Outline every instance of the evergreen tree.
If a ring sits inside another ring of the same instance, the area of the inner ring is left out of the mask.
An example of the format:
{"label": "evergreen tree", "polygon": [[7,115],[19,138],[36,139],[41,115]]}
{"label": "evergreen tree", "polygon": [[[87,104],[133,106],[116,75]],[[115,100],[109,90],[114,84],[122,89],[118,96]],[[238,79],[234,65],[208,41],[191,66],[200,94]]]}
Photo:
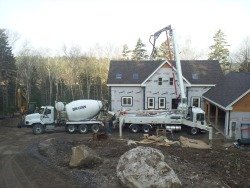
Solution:
{"label": "evergreen tree", "polygon": [[123,45],[122,57],[124,60],[128,60],[129,59],[129,55],[131,51],[129,49],[126,43],[125,45]]}
{"label": "evergreen tree", "polygon": [[162,42],[159,48],[156,48],[156,57],[157,59],[161,59],[174,60],[173,46],[171,42],[170,41],[170,46],[168,46],[167,41],[163,41],[165,42]]}
{"label": "evergreen tree", "polygon": [[230,67],[229,56],[229,51],[227,47],[229,46],[226,41],[225,36],[225,34],[220,30],[218,30],[214,36],[214,44],[211,46],[210,47],[211,52],[209,54],[209,59],[212,60],[218,60],[220,64],[222,69],[224,72],[228,71]]}
{"label": "evergreen tree", "polygon": [[148,59],[147,49],[146,51],[145,47],[146,45],[141,42],[143,41],[139,38],[135,47],[135,48],[132,53],[132,59],[138,61]]}
{"label": "evergreen tree", "polygon": [[10,112],[10,110],[13,110],[15,103],[15,90],[16,72],[15,59],[12,52],[12,48],[9,46],[8,41],[8,37],[4,29],[0,29],[0,83],[1,89],[0,87],[1,92],[0,101],[0,111],[5,112]]}

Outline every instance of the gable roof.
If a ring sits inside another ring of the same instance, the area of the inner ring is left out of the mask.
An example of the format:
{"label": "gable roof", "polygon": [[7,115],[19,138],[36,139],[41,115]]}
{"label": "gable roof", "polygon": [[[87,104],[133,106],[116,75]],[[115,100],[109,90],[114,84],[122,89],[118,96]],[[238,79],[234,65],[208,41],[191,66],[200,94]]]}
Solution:
{"label": "gable roof", "polygon": [[[111,60],[107,84],[141,84],[155,71],[165,62],[169,64],[168,62],[163,60],[151,61],[138,61],[112,61]],[[222,79],[223,74],[218,61],[212,60],[181,60],[181,64],[182,68],[183,76],[185,78],[192,84],[198,84],[215,85],[218,81]],[[138,72],[138,79],[133,79],[133,74]],[[116,79],[116,74],[121,74],[122,78],[120,79]],[[174,67],[176,62],[173,62]]]}
{"label": "gable roof", "polygon": [[221,106],[223,109],[229,108],[236,102],[244,96],[249,92],[250,92],[250,73],[238,72],[232,72],[225,75],[225,76],[216,86],[212,88],[203,95],[204,98],[207,99],[211,102]]}
{"label": "gable roof", "polygon": [[218,61],[216,60],[181,60],[181,64],[183,75],[191,84],[201,84],[214,85],[218,83],[224,76]]}
{"label": "gable roof", "polygon": [[[164,62],[163,60],[153,61],[115,61],[111,60],[110,65],[108,79],[107,83],[110,84],[140,84],[153,72]],[[136,74],[134,73],[138,73],[138,79],[133,79],[133,74]],[[121,79],[116,79],[116,74],[121,74]]]}

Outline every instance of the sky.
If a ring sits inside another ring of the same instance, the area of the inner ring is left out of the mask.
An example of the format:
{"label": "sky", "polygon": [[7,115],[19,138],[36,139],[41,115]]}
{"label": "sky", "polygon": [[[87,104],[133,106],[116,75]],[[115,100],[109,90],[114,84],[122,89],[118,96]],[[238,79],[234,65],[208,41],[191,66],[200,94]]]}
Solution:
{"label": "sky", "polygon": [[[63,45],[69,46],[80,46],[82,51],[87,51],[96,45],[120,47],[126,43],[132,50],[135,46],[136,42],[139,36],[150,50],[149,36],[159,30],[171,24],[176,31],[177,39],[179,46],[184,45],[186,40],[189,39],[193,47],[198,50],[208,50],[210,45],[212,45],[214,33],[220,29],[225,33],[227,42],[230,44],[230,50],[236,50],[244,39],[250,35],[250,0],[0,0],[0,28],[4,28],[17,33],[20,37],[14,49],[15,54],[20,50],[23,43],[27,42],[33,47],[38,49],[43,48],[49,49],[52,54],[60,53]],[[159,44],[165,39],[163,34],[159,39]]]}

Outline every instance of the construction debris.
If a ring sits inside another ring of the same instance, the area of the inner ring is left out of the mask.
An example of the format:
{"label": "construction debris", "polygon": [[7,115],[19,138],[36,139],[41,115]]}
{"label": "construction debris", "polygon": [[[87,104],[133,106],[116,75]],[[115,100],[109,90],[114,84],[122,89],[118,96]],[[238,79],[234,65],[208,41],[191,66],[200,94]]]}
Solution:
{"label": "construction debris", "polygon": [[179,141],[172,141],[167,139],[166,137],[162,136],[158,136],[158,137],[154,135],[150,136],[146,134],[144,134],[144,139],[138,142],[138,143],[143,144],[151,144],[153,143],[159,146],[160,145],[165,146],[169,146],[175,144],[176,144],[180,145]]}
{"label": "construction debris", "polygon": [[164,146],[179,145],[182,147],[186,147],[200,149],[211,149],[211,146],[200,140],[198,140],[186,138],[182,136],[179,139],[179,141],[172,141],[167,139],[166,137],[162,136],[154,136],[156,135],[149,136],[148,134],[144,134],[144,138],[140,141],[133,141],[132,143],[131,139],[128,143],[128,145],[139,143],[140,144],[154,144],[158,146]]}
{"label": "construction debris", "polygon": [[180,136],[179,140],[182,147],[187,147],[199,149],[211,149],[211,146],[210,146],[204,142],[200,140],[197,140],[186,138],[182,136]]}

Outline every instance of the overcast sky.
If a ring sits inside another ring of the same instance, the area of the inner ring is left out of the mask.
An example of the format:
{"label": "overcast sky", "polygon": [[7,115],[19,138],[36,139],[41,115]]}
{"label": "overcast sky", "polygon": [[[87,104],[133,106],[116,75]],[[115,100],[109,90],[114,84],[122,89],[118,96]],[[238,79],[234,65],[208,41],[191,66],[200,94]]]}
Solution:
{"label": "overcast sky", "polygon": [[[47,48],[51,49],[53,53],[59,52],[64,44],[68,46],[77,45],[81,46],[82,51],[87,51],[96,44],[120,46],[127,43],[130,49],[134,48],[136,41],[140,37],[145,44],[150,48],[148,40],[150,35],[170,24],[175,28],[178,38],[178,42],[182,45],[186,39],[191,39],[192,45],[199,50],[207,50],[213,41],[213,36],[219,28],[226,34],[226,38],[231,47],[231,51],[237,48],[243,39],[250,35],[250,0],[175,0],[171,1],[167,0],[0,0],[0,28],[5,28],[18,33],[21,37],[19,43],[25,41],[29,41],[32,46],[36,48]],[[160,40],[165,40],[163,36]]]}

